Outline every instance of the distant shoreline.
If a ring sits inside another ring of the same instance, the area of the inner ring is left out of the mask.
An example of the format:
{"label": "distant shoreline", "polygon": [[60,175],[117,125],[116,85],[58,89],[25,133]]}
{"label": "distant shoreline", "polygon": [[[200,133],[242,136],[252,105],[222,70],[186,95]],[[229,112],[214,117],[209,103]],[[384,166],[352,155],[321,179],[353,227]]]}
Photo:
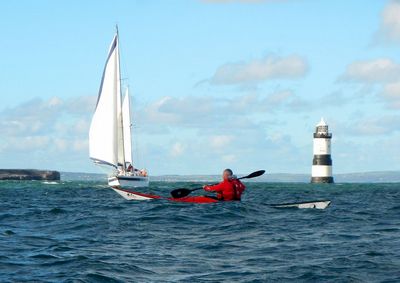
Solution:
{"label": "distant shoreline", "polygon": [[[370,172],[362,172],[350,173],[334,174],[335,182],[338,183],[395,183],[400,182],[400,171],[372,171]],[[311,174],[270,173],[264,175],[253,180],[247,180],[250,182],[269,182],[306,183],[310,183]],[[156,176],[150,176],[151,181],[182,182],[211,182],[218,181],[221,177],[218,175],[160,175]],[[69,181],[76,180],[85,180],[89,181],[106,180],[106,174],[94,173],[68,172],[61,172],[61,180]]]}

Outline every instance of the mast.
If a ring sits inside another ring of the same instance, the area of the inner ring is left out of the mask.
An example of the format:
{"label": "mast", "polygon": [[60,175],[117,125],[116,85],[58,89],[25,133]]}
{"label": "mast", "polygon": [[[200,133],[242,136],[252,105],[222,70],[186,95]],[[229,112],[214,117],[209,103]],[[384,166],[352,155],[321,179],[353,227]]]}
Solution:
{"label": "mast", "polygon": [[118,163],[122,164],[122,169],[124,173],[126,170],[125,158],[124,137],[123,123],[122,106],[121,78],[120,58],[119,45],[119,34],[118,25],[116,25],[117,47],[117,54],[116,67],[117,73],[116,84],[117,106],[117,123],[118,123],[117,127],[118,151]]}

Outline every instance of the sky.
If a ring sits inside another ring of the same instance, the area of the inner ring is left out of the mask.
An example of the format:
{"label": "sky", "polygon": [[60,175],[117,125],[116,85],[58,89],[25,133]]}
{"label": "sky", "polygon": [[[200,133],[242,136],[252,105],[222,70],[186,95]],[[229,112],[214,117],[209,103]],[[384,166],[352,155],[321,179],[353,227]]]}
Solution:
{"label": "sky", "polygon": [[88,131],[95,104],[108,49],[118,24],[120,36],[122,82],[129,86],[132,97],[134,158],[137,167],[145,167],[152,175],[175,174],[215,174],[227,167],[244,174],[260,169],[273,173],[310,173],[312,161],[312,132],[322,116],[333,134],[332,143],[333,173],[341,173],[392,170],[400,170],[400,1],[354,0],[350,1],[268,0],[92,1],[17,1],[0,2],[0,66],[0,168],[32,168],[76,172],[101,172],[88,158]]}

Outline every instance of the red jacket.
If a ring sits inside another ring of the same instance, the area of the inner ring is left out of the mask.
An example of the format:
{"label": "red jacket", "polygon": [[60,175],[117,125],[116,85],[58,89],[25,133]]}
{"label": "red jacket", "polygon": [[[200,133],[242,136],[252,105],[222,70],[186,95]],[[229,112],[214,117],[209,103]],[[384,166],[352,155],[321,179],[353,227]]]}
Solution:
{"label": "red jacket", "polygon": [[220,183],[216,185],[209,186],[205,186],[204,190],[208,191],[209,192],[216,192],[217,194],[217,198],[221,200],[229,201],[236,200],[240,200],[242,194],[245,189],[245,187],[241,181],[237,179],[232,179],[234,180],[225,180]]}

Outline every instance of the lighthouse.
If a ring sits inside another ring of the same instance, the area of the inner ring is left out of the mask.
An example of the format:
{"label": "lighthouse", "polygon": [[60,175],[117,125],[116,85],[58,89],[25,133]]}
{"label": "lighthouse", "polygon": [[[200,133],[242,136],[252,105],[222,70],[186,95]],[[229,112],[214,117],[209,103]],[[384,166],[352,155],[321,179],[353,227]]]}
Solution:
{"label": "lighthouse", "polygon": [[331,142],[332,134],[328,130],[328,126],[322,117],[321,120],[316,126],[316,129],[313,135],[313,155],[314,155],[313,159],[312,172],[311,183],[333,183],[334,181],[332,175],[332,170],[331,147]]}

